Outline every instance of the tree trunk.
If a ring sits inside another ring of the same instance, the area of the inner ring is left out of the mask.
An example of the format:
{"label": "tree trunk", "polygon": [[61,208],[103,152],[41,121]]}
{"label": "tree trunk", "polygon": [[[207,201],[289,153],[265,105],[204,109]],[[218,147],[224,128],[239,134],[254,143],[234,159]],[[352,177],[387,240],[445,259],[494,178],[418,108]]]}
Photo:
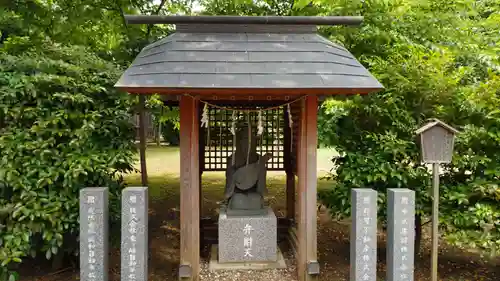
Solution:
{"label": "tree trunk", "polygon": [[63,268],[65,264],[64,261],[65,256],[64,252],[62,248],[61,247],[57,253],[58,254],[53,255],[52,260],[52,270],[55,271],[59,270]]}
{"label": "tree trunk", "polygon": [[422,220],[421,215],[416,215],[415,218],[415,245],[414,243],[415,251],[414,249],[415,256],[415,260],[416,260],[420,251],[420,249],[422,238]]}
{"label": "tree trunk", "polygon": [[161,143],[161,139],[162,133],[161,131],[162,127],[162,123],[160,121],[161,117],[163,114],[163,108],[162,106],[161,111],[160,117],[157,117],[158,120],[157,121],[158,124],[157,129],[157,144],[159,147]]}

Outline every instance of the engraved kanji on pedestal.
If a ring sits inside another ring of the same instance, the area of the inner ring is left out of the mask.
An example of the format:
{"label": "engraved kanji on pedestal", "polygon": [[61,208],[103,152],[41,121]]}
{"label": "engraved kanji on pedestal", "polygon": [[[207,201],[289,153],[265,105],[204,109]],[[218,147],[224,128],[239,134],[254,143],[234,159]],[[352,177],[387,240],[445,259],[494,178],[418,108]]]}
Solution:
{"label": "engraved kanji on pedestal", "polygon": [[219,216],[218,233],[220,243],[218,245],[218,263],[246,262],[275,262],[277,259],[277,219],[271,208],[268,208],[268,213],[265,215],[241,216],[228,216],[226,212],[225,208],[221,208]]}

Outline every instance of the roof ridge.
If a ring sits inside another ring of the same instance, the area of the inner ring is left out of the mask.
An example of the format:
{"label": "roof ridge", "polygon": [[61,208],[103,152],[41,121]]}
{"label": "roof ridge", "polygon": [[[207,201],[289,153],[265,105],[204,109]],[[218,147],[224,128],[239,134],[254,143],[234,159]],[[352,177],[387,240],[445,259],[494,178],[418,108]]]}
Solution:
{"label": "roof ridge", "polygon": [[181,24],[176,24],[176,32],[183,33],[253,33],[274,33],[278,34],[283,33],[317,33],[317,27],[310,25],[287,25],[265,24],[230,24],[232,25],[224,24],[209,24],[187,23],[183,23]]}

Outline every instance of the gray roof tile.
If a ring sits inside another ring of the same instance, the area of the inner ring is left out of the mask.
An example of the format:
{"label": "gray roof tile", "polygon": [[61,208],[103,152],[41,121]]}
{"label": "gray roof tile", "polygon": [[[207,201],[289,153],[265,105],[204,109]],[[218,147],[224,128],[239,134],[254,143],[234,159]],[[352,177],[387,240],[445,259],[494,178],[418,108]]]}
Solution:
{"label": "gray roof tile", "polygon": [[258,85],[258,88],[313,88],[324,87],[321,79],[318,75],[312,74],[302,74],[298,75],[288,74],[264,75],[260,74],[252,75],[252,84]]}
{"label": "gray roof tile", "polygon": [[114,86],[121,88],[173,88],[265,88],[273,89],[292,88],[356,89],[360,88],[379,89],[384,88],[345,48],[314,33],[303,30],[297,33],[284,33],[283,30],[291,31],[292,27],[282,28],[267,26],[263,31],[253,27],[240,28],[248,33],[231,33],[227,30],[221,30],[205,25],[202,32],[184,25],[181,30],[144,48]]}

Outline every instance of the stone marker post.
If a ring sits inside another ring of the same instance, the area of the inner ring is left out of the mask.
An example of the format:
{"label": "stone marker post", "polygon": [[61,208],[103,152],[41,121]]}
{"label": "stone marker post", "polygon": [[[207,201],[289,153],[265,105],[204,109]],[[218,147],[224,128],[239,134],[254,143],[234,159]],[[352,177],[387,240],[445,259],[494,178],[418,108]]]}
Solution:
{"label": "stone marker post", "polygon": [[80,190],[79,208],[80,222],[80,281],[108,281],[108,191],[107,187],[93,187]]}
{"label": "stone marker post", "polygon": [[148,200],[148,187],[127,187],[122,192],[122,216],[121,239],[121,281],[147,281],[148,279]]}
{"label": "stone marker post", "polygon": [[408,189],[388,189],[388,201],[387,220],[388,224],[387,251],[387,281],[414,281],[414,252],[415,230],[415,192]]}
{"label": "stone marker post", "polygon": [[377,191],[370,189],[356,188],[351,190],[351,217],[350,260],[351,267],[350,270],[350,281],[376,281],[377,245]]}

